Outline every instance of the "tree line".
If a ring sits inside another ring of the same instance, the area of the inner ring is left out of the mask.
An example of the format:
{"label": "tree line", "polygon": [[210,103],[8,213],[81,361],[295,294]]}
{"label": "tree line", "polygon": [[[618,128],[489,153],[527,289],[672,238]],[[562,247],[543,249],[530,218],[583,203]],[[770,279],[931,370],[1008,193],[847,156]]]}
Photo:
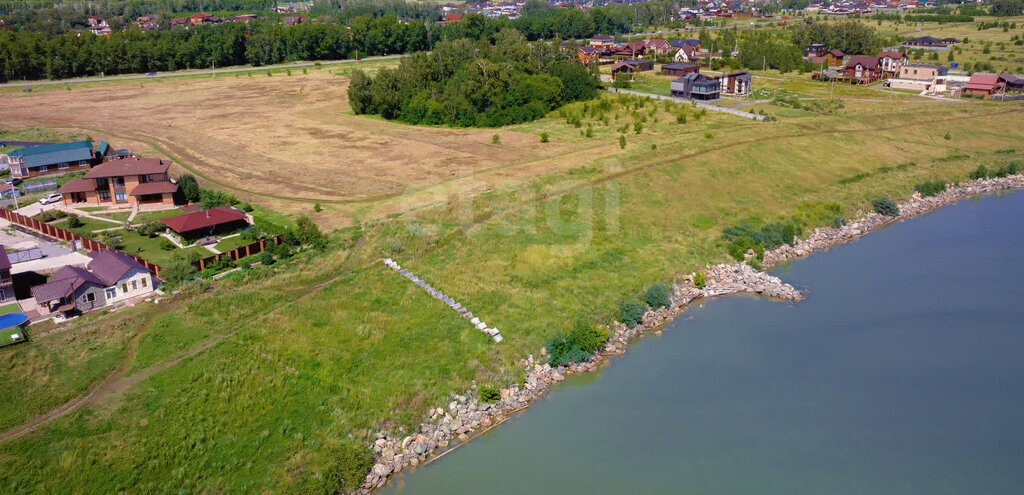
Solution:
{"label": "tree line", "polygon": [[255,13],[272,9],[276,3],[275,0],[105,0],[63,3],[48,1],[22,0],[0,0],[0,10],[10,10],[4,20],[15,29],[26,29],[54,34],[60,34],[87,26],[87,17],[98,16],[105,18],[117,30],[134,22],[140,16],[159,16],[168,24],[172,13],[186,16],[191,13],[206,12],[244,12]]}
{"label": "tree line", "polygon": [[791,39],[793,44],[801,48],[805,45],[819,43],[824,44],[831,49],[838,49],[847,54],[860,55],[873,55],[886,46],[900,43],[898,39],[886,39],[878,35],[874,29],[867,25],[856,21],[845,21],[843,22],[817,23],[808,26],[801,24],[795,25],[791,33]]}
{"label": "tree line", "polygon": [[[634,27],[666,22],[675,4],[668,1],[601,7],[584,11],[574,8],[555,8],[544,2],[533,0],[524,8],[525,15],[514,20],[471,14],[450,25],[436,25],[423,21],[399,22],[394,14],[420,12],[416,8],[397,0],[376,4],[362,0],[325,0],[338,4],[319,4],[321,8],[343,9],[336,15],[318,17],[318,22],[287,26],[271,21],[258,21],[191,26],[187,28],[142,31],[133,23],[124,31],[116,30],[106,37],[72,33],[56,34],[24,28],[0,32],[0,80],[31,80],[205,68],[249,64],[257,66],[291,61],[335,59],[402,53],[431,49],[437,41],[466,38],[494,43],[500,31],[513,28],[529,40],[590,37],[599,34],[618,34],[630,32]],[[159,4],[162,0],[138,0],[139,5]],[[212,0],[216,1],[244,3],[250,0]],[[371,14],[346,18],[357,11]]]}
{"label": "tree line", "polygon": [[109,37],[73,34],[53,35],[25,30],[10,32],[0,31],[0,80],[47,79],[216,67],[251,64],[257,66],[293,61],[352,58],[356,53],[362,56],[392,54],[429,49],[433,41],[423,24],[402,24],[393,17],[371,18],[357,18],[348,26],[336,23],[305,24],[286,26],[272,22],[229,23],[193,26],[187,29],[141,31],[136,27],[123,32],[113,32]]}
{"label": "tree line", "polygon": [[485,40],[462,39],[438,42],[430,53],[420,52],[402,60],[398,68],[379,70],[374,77],[358,70],[353,72],[348,90],[349,103],[356,114],[377,114],[387,119],[398,120],[412,124],[489,127],[501,126],[534,120],[565,103],[594,98],[597,94],[596,64],[590,71],[577,61],[574,55],[556,43],[543,41],[530,43],[523,34],[513,29],[502,29],[493,44]]}

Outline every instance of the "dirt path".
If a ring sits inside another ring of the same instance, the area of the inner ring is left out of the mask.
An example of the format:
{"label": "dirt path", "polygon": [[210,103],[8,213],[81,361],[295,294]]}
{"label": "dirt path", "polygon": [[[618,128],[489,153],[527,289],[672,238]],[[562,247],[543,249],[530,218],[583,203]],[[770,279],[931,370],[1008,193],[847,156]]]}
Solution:
{"label": "dirt path", "polygon": [[[171,359],[130,375],[126,374],[136,355],[138,345],[145,330],[141,331],[130,341],[128,354],[116,370],[102,380],[84,397],[76,398],[25,423],[0,433],[0,443],[18,438],[40,427],[50,423],[82,407],[119,393],[160,372],[168,369],[214,346],[238,333],[241,329],[250,327],[253,322],[248,322],[244,325],[239,325],[229,332],[208,338],[200,345],[178,354]],[[294,299],[272,307],[256,315],[254,321],[258,323],[277,311],[297,303],[311,296],[345,276],[353,269],[347,260],[340,273],[327,280],[314,286]],[[184,303],[185,300],[177,300],[151,314],[140,327],[147,330],[155,321],[157,317]],[[357,259],[355,255],[363,245],[365,237],[361,237],[348,256],[348,260]]]}

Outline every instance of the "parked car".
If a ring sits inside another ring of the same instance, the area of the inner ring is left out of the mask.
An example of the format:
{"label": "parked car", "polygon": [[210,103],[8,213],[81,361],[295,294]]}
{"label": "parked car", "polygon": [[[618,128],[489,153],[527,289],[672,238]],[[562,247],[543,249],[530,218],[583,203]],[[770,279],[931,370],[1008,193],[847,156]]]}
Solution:
{"label": "parked car", "polygon": [[40,205],[45,205],[58,202],[62,200],[62,195],[59,193],[50,193],[45,196],[39,200]]}
{"label": "parked car", "polygon": [[23,181],[22,179],[16,177],[12,177],[6,181],[6,183],[13,186],[17,186],[21,184]]}

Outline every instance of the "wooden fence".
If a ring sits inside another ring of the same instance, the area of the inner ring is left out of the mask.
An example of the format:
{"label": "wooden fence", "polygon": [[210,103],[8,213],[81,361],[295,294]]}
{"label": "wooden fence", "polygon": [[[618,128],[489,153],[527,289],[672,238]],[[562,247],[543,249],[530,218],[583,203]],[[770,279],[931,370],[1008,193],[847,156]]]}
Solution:
{"label": "wooden fence", "polygon": [[[36,231],[48,237],[74,244],[79,243],[81,248],[91,251],[116,250],[101,242],[81,236],[75,233],[20,214],[6,209],[0,209],[0,217],[13,223]],[[160,266],[157,265],[137,256],[126,253],[122,253],[140,263],[156,277],[159,278]]]}
{"label": "wooden fence", "polygon": [[199,271],[203,271],[209,264],[214,263],[226,257],[230,258],[233,261],[249,256],[263,252],[267,242],[273,242],[273,244],[278,245],[281,243],[279,236],[275,236],[270,240],[266,240],[262,239],[247,245],[238,247],[229,251],[216,255],[198,260],[192,263]]}

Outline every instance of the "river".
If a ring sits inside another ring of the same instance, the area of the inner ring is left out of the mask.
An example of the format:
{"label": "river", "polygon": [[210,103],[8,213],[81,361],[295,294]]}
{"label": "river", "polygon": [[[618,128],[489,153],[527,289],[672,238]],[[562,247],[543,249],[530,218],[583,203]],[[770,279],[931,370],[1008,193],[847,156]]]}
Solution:
{"label": "river", "polygon": [[1024,217],[1024,190],[1006,194],[970,199],[872,233],[861,239],[776,268],[773,273],[807,292],[807,300],[790,304],[742,295],[709,300],[688,310],[665,328],[662,337],[649,335],[599,372],[570,377],[523,413],[432,464],[397,475],[380,494],[678,493],[683,494],[1024,494]]}

